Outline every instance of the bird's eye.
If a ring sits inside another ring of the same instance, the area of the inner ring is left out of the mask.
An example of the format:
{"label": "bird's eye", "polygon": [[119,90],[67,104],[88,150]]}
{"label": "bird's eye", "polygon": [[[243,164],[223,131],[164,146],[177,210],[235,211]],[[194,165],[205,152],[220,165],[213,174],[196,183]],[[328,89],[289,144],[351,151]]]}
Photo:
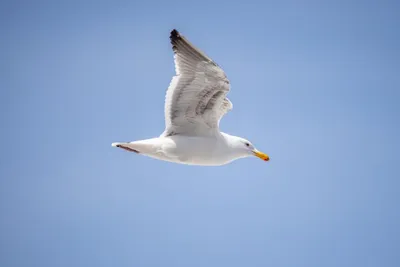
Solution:
{"label": "bird's eye", "polygon": [[250,145],[249,143],[245,143],[245,144],[248,148]]}

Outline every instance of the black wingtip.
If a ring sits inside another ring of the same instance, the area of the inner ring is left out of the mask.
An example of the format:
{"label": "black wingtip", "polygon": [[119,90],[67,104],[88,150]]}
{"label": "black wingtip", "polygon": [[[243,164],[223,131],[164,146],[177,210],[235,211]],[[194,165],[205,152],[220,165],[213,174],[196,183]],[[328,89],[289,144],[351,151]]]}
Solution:
{"label": "black wingtip", "polygon": [[175,40],[180,38],[180,36],[179,32],[175,29],[173,29],[170,34],[170,38],[171,40]]}

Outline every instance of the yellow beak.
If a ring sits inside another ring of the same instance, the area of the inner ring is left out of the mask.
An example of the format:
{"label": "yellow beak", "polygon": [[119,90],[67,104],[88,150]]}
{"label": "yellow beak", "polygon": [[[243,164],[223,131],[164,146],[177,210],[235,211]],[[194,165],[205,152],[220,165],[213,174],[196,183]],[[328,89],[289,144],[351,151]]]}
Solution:
{"label": "yellow beak", "polygon": [[269,161],[269,157],[268,155],[257,150],[253,150],[254,155],[265,161]]}

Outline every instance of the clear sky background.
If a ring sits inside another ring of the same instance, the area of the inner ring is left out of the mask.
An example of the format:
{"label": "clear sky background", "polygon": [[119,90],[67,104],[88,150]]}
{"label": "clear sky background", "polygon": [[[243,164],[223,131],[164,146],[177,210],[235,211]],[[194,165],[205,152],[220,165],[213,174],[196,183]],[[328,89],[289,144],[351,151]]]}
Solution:
{"label": "clear sky background", "polygon": [[[400,173],[399,169],[400,63],[400,1],[236,1],[173,1],[99,1],[95,3],[71,1],[3,1],[0,5],[0,88],[1,149],[0,154],[0,267],[23,266],[86,266],[275,266],[369,266],[400,267]],[[173,55],[169,41],[169,33],[175,27],[224,68],[233,86],[229,96],[235,108],[220,122],[223,131],[247,138],[272,158],[267,163],[255,158],[247,158],[222,167],[195,167],[162,162],[110,147],[112,142],[137,140],[158,136],[164,129],[163,107],[165,91],[174,72]]]}

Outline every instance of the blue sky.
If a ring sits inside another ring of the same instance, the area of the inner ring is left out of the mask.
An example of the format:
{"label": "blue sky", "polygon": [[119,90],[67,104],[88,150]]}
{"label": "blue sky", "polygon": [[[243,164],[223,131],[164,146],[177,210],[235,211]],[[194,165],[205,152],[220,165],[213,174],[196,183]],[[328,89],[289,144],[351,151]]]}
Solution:
{"label": "blue sky", "polygon": [[[398,1],[246,1],[226,4],[221,1],[200,1],[82,2],[3,1],[0,5],[0,68],[0,109],[2,148],[0,154],[0,266],[282,266],[400,266],[400,233],[399,130],[400,70],[400,6]],[[235,107],[220,123],[223,131],[247,138],[272,158],[268,164],[255,158],[242,159],[221,167],[199,167],[174,164],[155,160],[112,148],[111,142],[136,140],[158,136],[164,129],[163,105],[165,91],[174,72],[172,53],[168,37],[173,27],[179,30],[223,67],[233,85],[229,96]]]}

